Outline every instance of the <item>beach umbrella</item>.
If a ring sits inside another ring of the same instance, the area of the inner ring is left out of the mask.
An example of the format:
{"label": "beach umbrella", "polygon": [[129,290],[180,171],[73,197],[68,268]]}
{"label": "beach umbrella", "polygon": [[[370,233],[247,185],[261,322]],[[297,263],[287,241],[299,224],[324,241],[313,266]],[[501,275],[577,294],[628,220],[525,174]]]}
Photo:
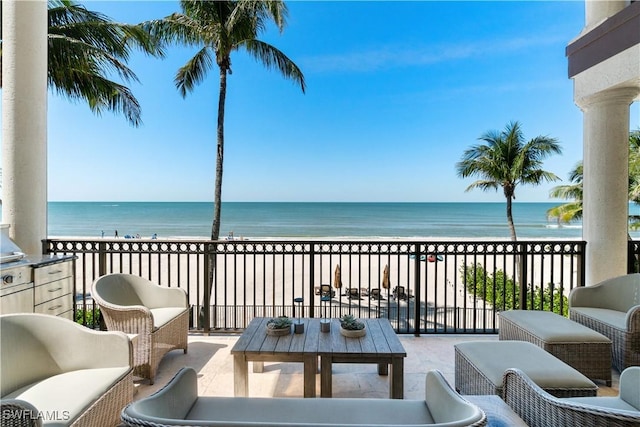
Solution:
{"label": "beach umbrella", "polygon": [[338,289],[339,289],[342,287],[341,276],[340,266],[338,265],[336,265],[336,267],[334,275],[334,287]]}
{"label": "beach umbrella", "polygon": [[385,289],[390,289],[389,267],[387,263],[383,271],[382,283],[382,287]]}

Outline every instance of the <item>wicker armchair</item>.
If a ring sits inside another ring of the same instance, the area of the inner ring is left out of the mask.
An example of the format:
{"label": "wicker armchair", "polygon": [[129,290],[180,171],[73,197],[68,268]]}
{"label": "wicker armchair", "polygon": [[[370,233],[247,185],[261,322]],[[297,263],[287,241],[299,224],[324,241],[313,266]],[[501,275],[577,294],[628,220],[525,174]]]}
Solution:
{"label": "wicker armchair", "polygon": [[629,367],[620,375],[620,394],[616,397],[595,397],[557,398],[546,392],[536,385],[525,373],[518,369],[510,368],[504,373],[504,401],[531,427],[571,427],[575,426],[586,427],[598,426],[621,427],[640,426],[640,367]]}
{"label": "wicker armchair", "polygon": [[70,320],[55,316],[32,313],[17,313],[0,316],[0,425],[14,427],[62,426],[79,427],[112,427],[118,423],[120,411],[133,399],[134,387],[132,376],[132,344],[125,334],[117,332],[93,331]]}
{"label": "wicker armchair", "polygon": [[153,384],[159,363],[166,353],[175,349],[183,349],[187,354],[187,345],[189,310],[187,296],[183,289],[162,287],[138,276],[127,274],[108,274],[97,279],[92,285],[92,297],[99,306],[108,330],[122,331],[128,334],[137,334],[132,339],[134,346],[133,362],[135,375],[149,380]]}
{"label": "wicker armchair", "polygon": [[608,337],[612,342],[612,358],[614,367],[621,373],[627,366],[640,366],[640,274],[629,274],[606,280],[594,286],[582,287],[573,289],[569,296],[569,309],[570,319],[586,326]]}

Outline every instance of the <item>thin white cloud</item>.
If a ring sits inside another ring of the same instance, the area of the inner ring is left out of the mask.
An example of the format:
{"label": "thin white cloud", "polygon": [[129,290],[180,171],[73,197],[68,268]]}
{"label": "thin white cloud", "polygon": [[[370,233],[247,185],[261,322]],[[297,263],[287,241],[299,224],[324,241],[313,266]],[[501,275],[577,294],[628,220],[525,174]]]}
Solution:
{"label": "thin white cloud", "polygon": [[391,69],[420,66],[467,59],[478,57],[493,57],[556,44],[568,42],[562,37],[531,37],[529,38],[515,38],[504,40],[450,44],[399,47],[395,46],[383,46],[375,49],[347,52],[340,54],[314,55],[300,58],[299,62],[306,73],[354,72],[358,73],[379,71],[385,69]]}

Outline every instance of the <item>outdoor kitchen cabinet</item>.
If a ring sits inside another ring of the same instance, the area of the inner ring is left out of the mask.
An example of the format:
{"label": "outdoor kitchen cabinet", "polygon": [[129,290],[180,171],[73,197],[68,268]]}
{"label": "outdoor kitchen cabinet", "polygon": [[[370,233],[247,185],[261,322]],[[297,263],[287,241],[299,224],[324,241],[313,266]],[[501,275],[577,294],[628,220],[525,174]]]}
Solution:
{"label": "outdoor kitchen cabinet", "polygon": [[38,265],[34,265],[33,273],[34,285],[34,313],[48,314],[63,317],[73,320],[73,314],[74,268],[72,260],[68,260],[51,264]]}

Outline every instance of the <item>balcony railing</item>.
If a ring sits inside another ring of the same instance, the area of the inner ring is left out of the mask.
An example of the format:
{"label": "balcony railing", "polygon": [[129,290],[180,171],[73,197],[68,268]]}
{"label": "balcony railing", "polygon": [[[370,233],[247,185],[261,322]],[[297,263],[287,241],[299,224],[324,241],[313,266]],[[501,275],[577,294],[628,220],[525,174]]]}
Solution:
{"label": "balcony railing", "polygon": [[[125,239],[74,240],[50,239],[44,242],[45,253],[76,255],[76,313],[81,322],[89,324],[93,301],[90,295],[91,284],[97,277],[109,273],[128,273],[142,276],[162,286],[183,288],[187,291],[192,309],[190,326],[195,330],[236,331],[244,328],[253,317],[283,315],[312,317],[352,315],[359,317],[384,317],[389,319],[397,332],[419,335],[426,333],[497,333],[499,311],[512,308],[549,310],[566,314],[568,293],[575,287],[583,286],[585,241],[324,241],[259,241],[159,240]],[[329,285],[332,297],[322,299],[321,285]],[[340,269],[340,287],[336,288],[335,273],[337,265]],[[383,278],[386,265],[389,272],[388,282]],[[298,297],[304,298],[302,305],[294,302]]]}

